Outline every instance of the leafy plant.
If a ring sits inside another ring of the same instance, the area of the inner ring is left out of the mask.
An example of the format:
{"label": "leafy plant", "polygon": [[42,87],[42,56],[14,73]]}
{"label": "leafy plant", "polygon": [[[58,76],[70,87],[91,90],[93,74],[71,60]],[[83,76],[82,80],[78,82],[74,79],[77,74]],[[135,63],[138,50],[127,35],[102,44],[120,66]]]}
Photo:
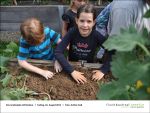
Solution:
{"label": "leafy plant", "polygon": [[6,67],[7,62],[9,59],[9,58],[1,56],[0,57],[1,61],[0,62],[0,74],[7,72],[8,72],[8,69]]}
{"label": "leafy plant", "polygon": [[[104,47],[108,49],[109,50],[116,50],[115,54],[112,59],[111,66],[111,70],[113,74],[119,80],[115,81],[110,82],[112,83],[103,84],[97,96],[98,99],[110,100],[111,99],[115,100],[117,99],[122,100],[129,99],[127,100],[135,99],[139,99],[146,100],[150,99],[150,47],[150,40],[148,36],[149,36],[147,31],[145,28],[142,33],[137,32],[135,28],[132,25],[129,29],[125,30],[121,30],[121,34],[113,37],[108,38],[108,40],[104,43]],[[150,11],[149,11],[143,16],[149,18],[150,16]]]}
{"label": "leafy plant", "polygon": [[3,50],[2,56],[12,57],[16,57],[18,53],[19,49],[18,45],[16,43],[12,42],[10,42],[7,46],[6,44],[6,49]]}
{"label": "leafy plant", "polygon": [[29,96],[31,93],[31,95],[37,92],[32,91],[28,91],[26,87],[22,88],[5,88],[1,90],[1,94],[0,99],[3,100],[20,100],[26,97],[27,93]]}
{"label": "leafy plant", "polygon": [[[12,42],[10,42],[7,46],[6,44],[6,49],[2,50],[0,58],[1,59],[0,64],[0,70],[1,68],[0,75],[1,73],[0,78],[1,89],[0,92],[0,99],[3,100],[19,100],[25,98],[26,94],[32,94],[36,92],[32,91],[28,91],[26,87],[25,88],[24,83],[22,88],[21,89],[18,85],[17,87],[17,81],[19,81],[23,78],[25,78],[25,76],[20,75],[18,76],[13,79],[11,74],[9,74],[9,70],[7,68],[7,62],[10,58],[11,57],[16,57],[16,56],[18,52],[18,47],[16,43]],[[9,86],[11,83],[13,87],[9,87]]]}
{"label": "leafy plant", "polygon": [[11,75],[7,73],[5,77],[5,78],[0,81],[1,82],[3,87],[9,86],[8,85],[11,79]]}

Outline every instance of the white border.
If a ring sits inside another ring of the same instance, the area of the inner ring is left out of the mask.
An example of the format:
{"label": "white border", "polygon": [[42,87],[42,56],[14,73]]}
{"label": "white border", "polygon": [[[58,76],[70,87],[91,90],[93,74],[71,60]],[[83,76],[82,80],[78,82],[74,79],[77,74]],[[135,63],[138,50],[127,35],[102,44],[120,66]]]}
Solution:
{"label": "white border", "polygon": [[51,101],[1,101],[1,113],[150,113],[150,102],[149,100],[145,101],[103,101],[99,100],[95,101],[63,101],[53,100]]}

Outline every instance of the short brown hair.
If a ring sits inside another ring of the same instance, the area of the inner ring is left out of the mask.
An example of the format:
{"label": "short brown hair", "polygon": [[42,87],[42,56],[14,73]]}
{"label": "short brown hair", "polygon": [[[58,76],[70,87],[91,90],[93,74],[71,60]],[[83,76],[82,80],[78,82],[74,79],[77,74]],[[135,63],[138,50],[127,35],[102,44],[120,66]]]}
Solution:
{"label": "short brown hair", "polygon": [[40,20],[39,20],[36,18],[28,18],[30,19],[26,19],[21,25],[20,28],[21,34],[26,41],[30,44],[33,45],[37,45],[41,43],[43,41],[44,37],[44,27]]}
{"label": "short brown hair", "polygon": [[95,5],[90,4],[86,4],[81,6],[80,6],[77,11],[77,18],[79,18],[81,13],[83,12],[88,13],[92,13],[93,15],[93,20],[97,19],[96,18],[96,10],[94,6]]}

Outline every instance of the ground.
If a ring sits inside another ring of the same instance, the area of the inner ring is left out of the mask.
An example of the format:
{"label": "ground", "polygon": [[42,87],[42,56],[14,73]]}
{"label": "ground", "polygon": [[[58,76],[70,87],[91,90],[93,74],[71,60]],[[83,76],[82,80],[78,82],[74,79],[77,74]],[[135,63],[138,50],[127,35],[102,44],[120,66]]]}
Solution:
{"label": "ground", "polygon": [[[83,84],[78,84],[74,81],[72,77],[64,72],[58,73],[60,74],[54,74],[56,75],[52,78],[48,80],[47,80],[41,76],[40,76],[37,74],[28,72],[21,68],[17,65],[14,65],[9,67],[11,74],[15,77],[19,76],[22,72],[26,73],[27,76],[24,83],[26,87],[30,90],[34,91],[38,93],[38,95],[33,95],[28,98],[30,98],[43,100],[45,98],[53,100],[96,100],[96,95],[99,90],[99,86],[100,82],[91,81],[92,69],[80,69],[76,68],[76,69],[85,73],[85,77],[87,78],[87,83]],[[111,76],[110,75],[106,75],[104,79],[101,80],[104,82],[106,82],[111,80]],[[40,67],[44,69],[49,69],[52,71],[53,71],[52,67],[42,67],[44,66]]]}

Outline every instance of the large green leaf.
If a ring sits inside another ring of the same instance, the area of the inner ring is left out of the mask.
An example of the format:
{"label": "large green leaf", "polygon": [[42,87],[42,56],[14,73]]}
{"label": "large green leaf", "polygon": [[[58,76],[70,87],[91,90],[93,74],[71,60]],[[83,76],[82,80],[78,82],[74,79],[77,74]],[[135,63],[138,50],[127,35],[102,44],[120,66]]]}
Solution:
{"label": "large green leaf", "polygon": [[150,62],[140,62],[134,54],[135,53],[127,52],[121,53],[117,52],[113,59],[112,64],[111,62],[112,67],[111,68],[113,75],[117,77],[118,78],[120,79],[117,82],[121,88],[122,87],[127,85],[131,85],[133,84],[142,77],[146,77],[150,75],[148,74],[149,70]]}
{"label": "large green leaf", "polygon": [[131,26],[128,30],[122,30],[122,33],[119,35],[111,37],[109,37],[107,41],[103,44],[106,49],[110,50],[114,50],[114,49],[118,51],[131,51],[138,45],[143,46],[147,41],[147,39],[143,38],[143,37],[140,33],[136,32],[135,28]]}
{"label": "large green leaf", "polygon": [[[100,91],[97,95],[98,99],[106,99],[104,100],[113,99],[139,99],[148,99],[150,98],[147,92],[146,93],[146,88],[150,86],[150,74],[149,76],[150,70],[150,55],[149,48],[145,48],[150,46],[150,41],[148,37],[149,34],[148,34],[147,30],[143,30],[144,35],[140,33],[137,32],[135,28],[131,27],[127,30],[121,30],[121,34],[113,37],[110,37],[104,44],[105,48],[109,50],[116,50],[116,54],[113,57],[111,64],[111,70],[113,74],[118,80],[109,84],[102,86],[101,87]],[[140,90],[140,89],[136,91],[135,84],[137,80],[138,80],[142,81],[142,85],[145,86],[141,88],[144,90]],[[130,86],[127,89],[126,86]],[[145,89],[142,88],[146,87],[145,88]]]}
{"label": "large green leaf", "polygon": [[118,84],[117,86],[116,82],[111,82],[113,83],[109,83],[102,85],[97,95],[97,98],[101,100],[105,100],[116,99],[116,97],[115,99],[116,95],[122,95],[122,91],[123,93],[125,91],[125,87],[119,88],[118,89]]}

